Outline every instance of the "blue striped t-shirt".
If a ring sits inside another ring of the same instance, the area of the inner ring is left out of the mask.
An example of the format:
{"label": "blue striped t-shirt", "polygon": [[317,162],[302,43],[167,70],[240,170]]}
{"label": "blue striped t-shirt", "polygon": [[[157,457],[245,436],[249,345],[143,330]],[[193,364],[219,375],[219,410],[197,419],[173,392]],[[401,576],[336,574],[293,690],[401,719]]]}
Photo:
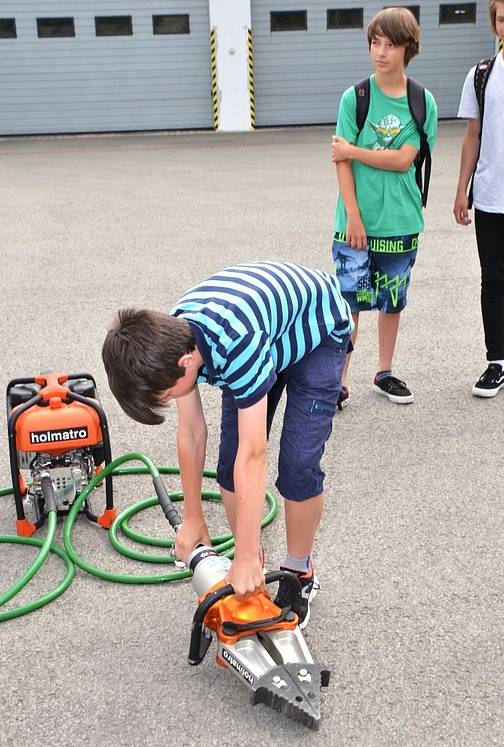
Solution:
{"label": "blue striped t-shirt", "polygon": [[338,281],[335,275],[287,262],[264,261],[247,263],[227,268],[211,276],[184,294],[171,311],[171,315],[187,319],[194,334],[197,347],[204,361],[197,380],[230,389],[239,407],[251,406],[265,396],[275,382],[277,373],[294,364],[330,336],[339,344],[353,328],[349,306],[341,295]]}

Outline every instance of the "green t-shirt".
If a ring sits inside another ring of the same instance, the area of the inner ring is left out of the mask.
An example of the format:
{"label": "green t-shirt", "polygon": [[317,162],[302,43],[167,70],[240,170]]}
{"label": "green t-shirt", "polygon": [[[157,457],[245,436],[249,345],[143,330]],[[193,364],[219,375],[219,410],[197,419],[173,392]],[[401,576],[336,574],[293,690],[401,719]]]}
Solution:
{"label": "green t-shirt", "polygon": [[[423,230],[424,224],[420,191],[416,183],[414,163],[404,172],[385,170],[371,167],[354,160],[352,164],[356,196],[363,222],[368,236],[382,237],[417,234]],[[370,84],[370,106],[365,124],[357,139],[356,110],[356,94],[353,86],[345,91],[340,101],[336,132],[351,143],[370,150],[398,149],[405,144],[410,144],[419,150],[420,138],[416,126],[411,116],[406,95],[396,98],[385,95],[377,85],[373,74]],[[426,89],[426,121],[424,127],[432,153],[437,133],[437,106],[431,93]],[[341,196],[339,196],[335,216],[335,232],[345,233],[347,220],[346,212]]]}

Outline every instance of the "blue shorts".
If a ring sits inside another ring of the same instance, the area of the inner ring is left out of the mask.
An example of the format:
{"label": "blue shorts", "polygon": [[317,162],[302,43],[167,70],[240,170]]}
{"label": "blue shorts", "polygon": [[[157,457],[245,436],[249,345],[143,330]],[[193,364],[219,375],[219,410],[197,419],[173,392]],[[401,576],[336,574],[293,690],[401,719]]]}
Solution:
{"label": "blue shorts", "polygon": [[415,263],[418,245],[418,235],[399,236],[383,238],[368,237],[368,244],[364,250],[358,250],[345,243],[345,234],[335,234],[332,250],[336,273],[340,284],[342,295],[349,304],[352,312],[374,309],[387,313],[399,313],[406,305],[411,272]]}
{"label": "blue shorts", "polygon": [[[290,500],[301,501],[314,497],[323,492],[324,473],[321,468],[320,463],[326,444],[332,430],[332,423],[341,386],[341,378],[347,347],[348,339],[341,345],[328,338],[297,363],[278,374],[278,379],[268,394],[267,430],[269,434],[274,414],[284,389],[288,392],[281,435],[276,486],[283,497]],[[217,472],[217,483],[228,491],[234,491],[233,471],[238,445],[238,408],[229,389],[223,389],[222,396],[221,436]]]}

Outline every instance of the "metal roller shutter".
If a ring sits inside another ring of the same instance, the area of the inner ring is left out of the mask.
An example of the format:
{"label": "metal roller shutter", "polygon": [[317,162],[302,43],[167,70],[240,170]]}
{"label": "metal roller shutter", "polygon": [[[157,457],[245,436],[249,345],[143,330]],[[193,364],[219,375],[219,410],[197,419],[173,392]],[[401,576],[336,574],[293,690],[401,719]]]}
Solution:
{"label": "metal roller shutter", "polygon": [[[336,119],[339,98],[345,89],[371,72],[366,36],[366,28],[373,15],[389,3],[321,0],[251,0],[254,55],[255,112],[257,126],[275,125],[333,123]],[[478,0],[477,5],[476,23],[444,25],[439,24],[439,2],[420,2],[420,24],[423,37],[423,46],[420,57],[411,63],[408,72],[432,91],[438,100],[440,117],[455,117],[463,81],[469,66],[493,52],[495,42],[489,35],[486,0]],[[271,32],[270,15],[272,11],[306,11],[307,30]],[[363,28],[327,29],[327,9],[353,9],[363,7]]]}
{"label": "metal roller shutter", "polygon": [[[127,4],[122,0],[44,0],[3,0],[0,4],[0,18],[15,18],[17,38],[0,38],[0,87],[2,94],[0,113],[0,134],[57,133],[212,127],[208,0],[137,1]],[[37,18],[74,18],[75,36],[66,38],[39,38],[37,34]],[[95,16],[132,16],[132,34],[124,36],[96,36]],[[190,33],[153,34],[153,15],[188,14]]]}

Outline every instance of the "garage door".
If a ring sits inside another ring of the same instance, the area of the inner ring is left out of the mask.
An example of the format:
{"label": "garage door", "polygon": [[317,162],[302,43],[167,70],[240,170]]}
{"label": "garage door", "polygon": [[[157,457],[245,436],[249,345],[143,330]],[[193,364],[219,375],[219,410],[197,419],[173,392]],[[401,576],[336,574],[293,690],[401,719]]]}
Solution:
{"label": "garage door", "polygon": [[118,0],[73,0],[44,2],[33,0],[2,1],[0,5],[0,87],[2,94],[0,113],[0,134],[57,133],[212,127],[208,0],[137,1],[128,4]]}
{"label": "garage door", "polygon": [[[367,47],[366,28],[373,15],[384,7],[383,3],[369,2],[358,4],[351,0],[337,2],[314,0],[307,2],[287,0],[251,0],[254,53],[256,125],[334,123],[339,99],[345,89],[371,72]],[[437,98],[440,117],[456,117],[462,83],[469,66],[493,52],[494,42],[488,31],[486,0],[475,3],[452,4],[423,2],[413,8],[419,17],[423,38],[423,48],[419,59],[412,62],[408,71],[430,89]]]}

